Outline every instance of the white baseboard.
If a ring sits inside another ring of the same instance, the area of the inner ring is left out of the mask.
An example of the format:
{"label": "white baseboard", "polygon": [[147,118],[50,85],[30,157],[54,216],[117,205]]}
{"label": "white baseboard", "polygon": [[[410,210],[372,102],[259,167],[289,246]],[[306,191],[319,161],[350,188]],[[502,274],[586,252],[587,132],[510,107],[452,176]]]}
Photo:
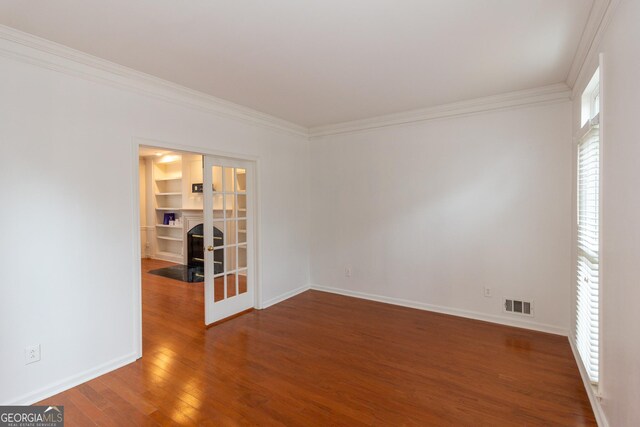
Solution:
{"label": "white baseboard", "polygon": [[516,327],[565,336],[569,336],[566,329],[552,325],[518,319],[512,319],[507,317],[441,306],[372,294],[311,284],[310,289],[353,297],[391,304],[456,316]]}
{"label": "white baseboard", "polygon": [[604,413],[600,400],[595,391],[591,383],[587,372],[577,350],[573,336],[571,333],[568,337],[569,342],[582,379],[598,425],[600,427],[609,427],[609,424]]}
{"label": "white baseboard", "polygon": [[134,352],[123,357],[117,358],[98,366],[67,378],[63,380],[47,386],[35,391],[11,400],[3,405],[31,405],[35,403],[67,390],[81,384],[131,363],[138,359]]}
{"label": "white baseboard", "polygon": [[310,285],[303,285],[303,286],[287,292],[276,297],[263,302],[260,309],[265,309],[292,297],[310,289]]}

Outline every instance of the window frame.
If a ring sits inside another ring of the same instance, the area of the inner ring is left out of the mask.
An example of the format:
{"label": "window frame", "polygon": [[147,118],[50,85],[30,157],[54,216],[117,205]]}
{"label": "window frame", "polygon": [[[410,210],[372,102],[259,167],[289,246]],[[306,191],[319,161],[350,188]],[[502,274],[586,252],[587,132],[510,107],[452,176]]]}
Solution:
{"label": "window frame", "polygon": [[[572,277],[573,287],[575,294],[575,303],[573,314],[576,328],[573,332],[572,340],[576,343],[576,354],[584,368],[595,394],[600,396],[600,386],[602,378],[602,313],[602,286],[603,282],[602,255],[602,179],[603,149],[603,129],[601,125],[603,98],[601,76],[601,60],[600,65],[593,74],[591,79],[581,95],[581,126],[575,140],[576,177],[575,190],[575,215],[574,261],[573,266],[575,270]],[[594,128],[597,132],[599,156],[598,161],[598,201],[597,205],[598,221],[598,251],[597,255],[598,269],[598,307],[597,380],[594,381],[583,360],[583,356],[578,350],[577,344],[578,326],[578,287],[579,283],[578,264],[581,250],[579,246],[579,207],[581,200],[579,176],[580,170],[580,153],[581,145],[586,142],[589,135],[593,133]]]}

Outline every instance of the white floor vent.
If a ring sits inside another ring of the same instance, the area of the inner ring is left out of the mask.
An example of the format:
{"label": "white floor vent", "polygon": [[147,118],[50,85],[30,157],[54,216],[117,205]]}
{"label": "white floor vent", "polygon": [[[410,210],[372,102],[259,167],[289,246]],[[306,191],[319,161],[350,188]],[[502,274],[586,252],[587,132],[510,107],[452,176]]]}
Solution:
{"label": "white floor vent", "polygon": [[504,312],[528,316],[533,316],[533,302],[529,301],[517,300],[509,298],[504,298]]}

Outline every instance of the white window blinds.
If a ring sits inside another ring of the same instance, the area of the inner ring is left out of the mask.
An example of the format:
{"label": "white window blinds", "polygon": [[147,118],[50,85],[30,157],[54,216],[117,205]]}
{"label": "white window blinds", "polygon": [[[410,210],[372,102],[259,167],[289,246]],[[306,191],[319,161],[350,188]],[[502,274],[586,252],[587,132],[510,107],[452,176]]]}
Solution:
{"label": "white window blinds", "polygon": [[577,229],[577,295],[576,344],[582,360],[592,382],[598,383],[599,337],[599,182],[600,154],[599,125],[594,125],[581,140],[578,147],[578,184]]}

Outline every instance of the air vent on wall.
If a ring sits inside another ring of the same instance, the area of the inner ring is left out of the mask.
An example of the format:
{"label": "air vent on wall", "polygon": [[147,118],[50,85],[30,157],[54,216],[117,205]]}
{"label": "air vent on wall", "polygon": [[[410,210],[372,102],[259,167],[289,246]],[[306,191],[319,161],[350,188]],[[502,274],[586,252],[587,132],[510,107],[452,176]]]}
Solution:
{"label": "air vent on wall", "polygon": [[533,302],[529,301],[517,300],[509,298],[504,298],[504,311],[510,313],[529,316],[533,316]]}

